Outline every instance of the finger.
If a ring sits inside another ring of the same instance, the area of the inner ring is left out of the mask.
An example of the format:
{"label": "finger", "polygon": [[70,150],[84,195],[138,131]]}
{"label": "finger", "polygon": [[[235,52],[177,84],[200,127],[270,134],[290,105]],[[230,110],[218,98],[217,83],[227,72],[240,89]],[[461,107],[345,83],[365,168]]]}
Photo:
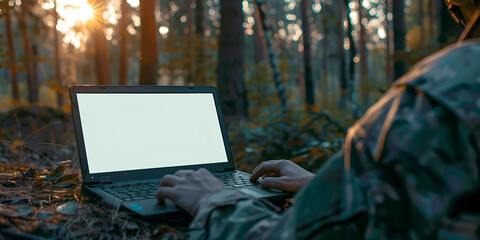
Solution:
{"label": "finger", "polygon": [[165,175],[162,179],[160,185],[160,187],[168,186],[172,187],[179,183],[179,179],[180,181],[179,177],[172,175]]}
{"label": "finger", "polygon": [[177,171],[174,175],[175,176],[181,177],[182,176],[188,176],[193,174],[195,172],[192,170],[181,170]]}
{"label": "finger", "polygon": [[282,178],[272,177],[265,177],[267,178],[263,178],[261,182],[262,187],[267,188],[272,188],[281,190],[285,190],[285,185]]}
{"label": "finger", "polygon": [[269,175],[273,174],[275,175],[279,175],[280,171],[280,161],[268,161],[270,162],[266,162],[258,168],[252,172],[252,174],[250,178],[251,181],[255,181],[259,179],[257,178],[264,176],[265,174],[269,174]]}
{"label": "finger", "polygon": [[158,201],[158,202],[163,203],[165,198],[175,199],[176,190],[172,187],[160,187],[158,191],[157,192],[156,197]]}
{"label": "finger", "polygon": [[262,167],[265,162],[264,160],[263,162],[262,162],[253,169],[252,174],[258,170],[258,169]]}
{"label": "finger", "polygon": [[208,174],[206,175],[210,175],[214,176],[211,174],[211,172],[204,168],[201,168],[196,171],[196,172],[202,175]]}
{"label": "finger", "polygon": [[252,172],[252,173],[256,171],[258,169],[262,167],[265,163],[269,163],[277,161],[280,161],[278,160],[266,160],[268,161],[264,161],[259,164]]}

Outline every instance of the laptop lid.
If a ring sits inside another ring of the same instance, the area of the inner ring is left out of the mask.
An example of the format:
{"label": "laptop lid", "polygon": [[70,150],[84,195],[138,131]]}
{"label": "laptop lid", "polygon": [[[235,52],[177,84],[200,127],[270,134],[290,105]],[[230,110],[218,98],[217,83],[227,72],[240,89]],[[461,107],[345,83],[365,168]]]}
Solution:
{"label": "laptop lid", "polygon": [[234,165],[227,134],[216,91],[214,87],[164,86],[72,86],[70,90],[73,118],[83,179],[85,183],[113,182],[160,178],[164,175],[173,173],[181,169],[196,169],[203,167],[213,171],[219,171],[229,169],[234,169]]}

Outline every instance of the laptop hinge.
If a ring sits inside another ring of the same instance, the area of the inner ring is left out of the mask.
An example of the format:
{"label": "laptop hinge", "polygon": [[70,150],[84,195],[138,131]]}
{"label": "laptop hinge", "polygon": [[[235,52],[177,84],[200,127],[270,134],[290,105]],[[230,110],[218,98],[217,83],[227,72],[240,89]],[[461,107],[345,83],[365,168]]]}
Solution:
{"label": "laptop hinge", "polygon": [[99,184],[111,184],[112,182],[111,178],[109,177],[111,176],[101,176],[103,177],[99,177]]}
{"label": "laptop hinge", "polygon": [[224,166],[217,166],[216,168],[215,166],[215,171],[218,172],[225,172],[226,170]]}

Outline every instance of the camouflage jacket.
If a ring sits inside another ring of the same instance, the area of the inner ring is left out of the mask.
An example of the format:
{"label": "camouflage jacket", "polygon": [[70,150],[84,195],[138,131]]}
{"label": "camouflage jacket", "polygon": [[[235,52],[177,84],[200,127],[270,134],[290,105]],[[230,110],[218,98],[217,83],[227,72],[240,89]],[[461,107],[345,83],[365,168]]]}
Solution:
{"label": "camouflage jacket", "polygon": [[193,239],[471,239],[480,238],[480,201],[479,180],[480,128],[480,43],[470,42],[462,45],[449,47],[420,62],[406,75],[394,83],[388,92],[358,121],[349,129],[343,150],[327,161],[317,173],[317,177],[295,195],[295,204],[279,215],[268,202],[254,199],[239,192],[226,190],[209,197],[201,206],[199,213],[190,225],[189,237]]}

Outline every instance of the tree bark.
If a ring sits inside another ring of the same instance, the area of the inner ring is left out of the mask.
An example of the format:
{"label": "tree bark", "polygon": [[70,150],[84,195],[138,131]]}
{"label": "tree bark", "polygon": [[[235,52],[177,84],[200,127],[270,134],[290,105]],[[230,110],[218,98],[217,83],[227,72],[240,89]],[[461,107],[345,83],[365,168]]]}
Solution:
{"label": "tree bark", "polygon": [[323,85],[324,91],[322,102],[322,104],[324,107],[328,106],[328,98],[326,90],[328,86],[328,60],[329,48],[328,50],[329,40],[329,33],[325,32],[322,41],[322,78],[321,80]]}
{"label": "tree bark", "polygon": [[431,39],[435,39],[434,32],[434,25],[435,21],[434,18],[435,0],[429,0],[428,14],[430,15],[428,16],[429,22],[429,38]]}
{"label": "tree bark", "polygon": [[127,58],[128,56],[127,41],[128,36],[127,31],[127,20],[128,8],[128,4],[126,0],[122,0],[121,4],[121,8],[120,31],[120,48],[119,71],[119,85],[126,85],[128,84],[127,79],[128,74],[127,69]]}
{"label": "tree bark", "polygon": [[141,0],[140,3],[140,11],[142,23],[141,26],[141,43],[140,76],[140,85],[157,85],[157,30],[155,24],[155,18],[154,14],[155,4],[155,0]]}
{"label": "tree bark", "polygon": [[[62,81],[60,71],[60,66],[59,49],[58,32],[56,28],[58,21],[57,5],[57,1],[55,0],[54,3],[54,7],[53,11],[54,17],[54,22],[55,22],[53,30],[54,40],[54,62],[55,78],[59,87],[59,88],[62,88]],[[61,89],[57,90],[57,102],[58,108],[62,108],[63,104],[63,95],[61,91]]]}
{"label": "tree bark", "polygon": [[11,22],[10,9],[7,9],[6,16],[6,20],[5,22],[7,42],[9,50],[8,54],[9,58],[9,69],[10,67],[9,79],[11,84],[12,94],[14,101],[18,101],[19,99],[19,90],[18,86],[17,69],[17,63],[15,57],[15,48],[13,39],[13,35],[11,27]]}
{"label": "tree bark", "polygon": [[348,67],[349,82],[348,86],[349,90],[349,98],[351,111],[354,118],[356,119],[360,118],[360,114],[361,114],[358,108],[357,104],[355,100],[355,63],[354,58],[357,54],[357,48],[356,50],[353,34],[354,29],[352,25],[351,17],[350,16],[350,12],[348,4],[349,4],[349,0],[345,0],[345,4],[347,11],[348,24],[347,27],[348,36],[350,44],[349,55],[349,63]]}
{"label": "tree bark", "polygon": [[19,22],[21,34],[22,34],[25,52],[24,64],[26,65],[27,73],[28,98],[30,103],[38,103],[38,86],[35,72],[34,59],[32,45],[30,39],[27,22],[26,18],[26,14],[28,11],[29,4],[25,2],[21,6],[20,17]]}
{"label": "tree bark", "polygon": [[[386,29],[385,28],[386,38],[386,75],[390,82],[393,82],[394,80],[392,73],[391,60],[391,36],[390,32],[391,26],[390,22],[387,18],[386,21],[386,25],[385,23]],[[390,0],[386,0],[386,15],[391,12],[391,4]]]}
{"label": "tree bark", "polygon": [[366,102],[367,101],[369,96],[367,80],[367,65],[366,50],[365,31],[365,27],[362,22],[364,15],[364,9],[362,5],[362,1],[360,0],[358,1],[359,7],[359,16],[360,36],[360,40],[359,44],[360,52],[361,76],[361,81],[363,94],[363,98]]}
{"label": "tree bark", "polygon": [[405,53],[405,30],[404,7],[404,1],[393,1],[393,6],[392,10],[393,18],[394,43],[394,56],[395,60],[394,67],[394,78],[395,80],[399,78],[404,74],[406,70],[406,66],[404,61],[399,58]]}
{"label": "tree bark", "polygon": [[311,110],[311,107],[315,105],[315,97],[314,86],[312,66],[311,55],[311,50],[309,25],[307,11],[307,0],[301,0],[301,6],[302,28],[303,33],[302,35],[303,39],[304,53],[304,63],[305,85],[305,93],[306,97],[305,102],[306,102],[307,110]]}
{"label": "tree bark", "polygon": [[337,33],[338,42],[339,64],[339,74],[341,95],[340,98],[340,107],[345,108],[347,102],[348,90],[348,84],[346,71],[345,54],[344,46],[345,32],[343,23],[346,18],[346,13],[344,4],[342,1],[338,1],[338,5],[341,18],[338,22]]}
{"label": "tree bark", "polygon": [[273,79],[275,84],[282,109],[285,111],[288,109],[285,91],[284,85],[281,81],[280,76],[280,72],[278,68],[274,51],[271,40],[270,32],[271,28],[266,22],[266,17],[265,10],[263,7],[263,0],[253,0],[253,4],[257,5],[256,9],[259,9],[260,16],[262,28],[264,29],[265,35],[265,39],[267,47],[268,54],[273,74]]}
{"label": "tree bark", "polygon": [[245,84],[244,81],[244,38],[242,0],[220,0],[220,12],[221,16],[220,25],[220,45],[218,63],[218,91],[221,107],[226,120],[247,118],[248,114],[248,109]]}
{"label": "tree bark", "polygon": [[107,40],[106,39],[102,27],[96,26],[93,30],[93,37],[95,48],[94,59],[95,59],[97,83],[99,85],[109,85],[110,83],[109,63],[108,58]]}
{"label": "tree bark", "polygon": [[423,0],[417,0],[418,2],[418,23],[420,28],[419,39],[419,49],[422,50],[423,50],[424,46],[425,27],[423,23],[424,16],[423,5]]}
{"label": "tree bark", "polygon": [[203,36],[204,36],[206,27],[205,16],[205,0],[195,0],[195,6],[196,4],[195,11],[195,33],[200,34]]}
{"label": "tree bark", "polygon": [[196,5],[195,10],[195,35],[199,38],[200,46],[197,50],[198,54],[195,59],[195,78],[194,82],[198,85],[205,85],[205,76],[204,72],[205,70],[205,51],[204,46],[206,26],[205,2],[205,0],[195,0]]}
{"label": "tree bark", "polygon": [[258,63],[262,61],[267,58],[268,52],[267,54],[267,50],[265,38],[265,32],[262,26],[262,22],[263,20],[261,18],[260,9],[258,8],[258,4],[254,4],[255,8],[255,23],[254,27],[255,49],[255,62]]}
{"label": "tree bark", "polygon": [[186,85],[193,84],[194,78],[194,53],[195,49],[194,44],[194,36],[193,32],[194,26],[194,15],[192,6],[193,2],[193,0],[187,0],[187,16],[188,42],[188,51],[185,52],[186,56],[189,60],[187,64],[187,71]]}

